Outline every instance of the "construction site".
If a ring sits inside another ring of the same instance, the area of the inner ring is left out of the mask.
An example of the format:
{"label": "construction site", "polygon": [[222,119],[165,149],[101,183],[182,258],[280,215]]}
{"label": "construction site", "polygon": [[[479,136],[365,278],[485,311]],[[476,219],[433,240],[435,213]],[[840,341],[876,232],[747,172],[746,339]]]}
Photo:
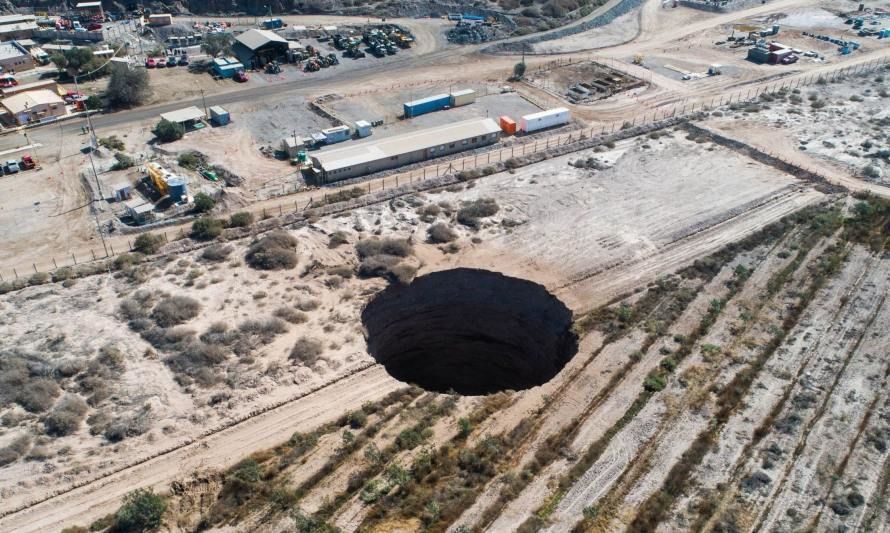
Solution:
{"label": "construction site", "polygon": [[[670,2],[624,0],[556,16],[557,4],[539,7],[561,25],[516,34],[505,19],[461,5],[438,18],[389,18],[373,25],[411,34],[412,46],[390,55],[380,35],[347,30],[372,25],[366,16],[266,14],[252,28],[282,36],[302,25],[323,29],[304,38],[322,58],[335,52],[340,63],[306,73],[266,54],[286,47],[264,32],[247,36],[255,51],[231,50],[249,80],[150,70],[151,96],[140,105],[15,129],[0,137],[4,173],[0,180],[0,410],[0,531],[524,532],[679,531],[890,531],[890,261],[890,40],[879,36],[890,20],[887,1]],[[377,47],[385,57],[350,60],[343,52]],[[100,78],[81,88],[85,95],[107,91]],[[468,42],[448,40],[458,21]]]}

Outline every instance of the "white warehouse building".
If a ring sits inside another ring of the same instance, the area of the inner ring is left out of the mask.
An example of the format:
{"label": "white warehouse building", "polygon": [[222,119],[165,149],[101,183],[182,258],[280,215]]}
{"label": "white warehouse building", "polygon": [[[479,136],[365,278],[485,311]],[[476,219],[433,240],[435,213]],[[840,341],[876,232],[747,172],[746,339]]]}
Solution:
{"label": "white warehouse building", "polygon": [[355,177],[443,156],[492,144],[498,142],[501,129],[494,120],[489,118],[467,120],[451,124],[371,141],[352,144],[348,146],[328,149],[312,155],[313,171],[319,183],[326,183]]}

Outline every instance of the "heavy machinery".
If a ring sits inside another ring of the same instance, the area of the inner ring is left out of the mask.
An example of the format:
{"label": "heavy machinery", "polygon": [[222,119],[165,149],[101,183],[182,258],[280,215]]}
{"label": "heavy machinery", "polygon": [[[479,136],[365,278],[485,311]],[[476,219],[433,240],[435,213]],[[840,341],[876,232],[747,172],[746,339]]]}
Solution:
{"label": "heavy machinery", "polygon": [[281,71],[281,67],[277,61],[274,61],[267,64],[265,70],[266,74],[279,74]]}
{"label": "heavy machinery", "polygon": [[314,57],[308,59],[305,64],[304,69],[305,72],[314,72],[319,71],[321,67],[319,61]]}
{"label": "heavy machinery", "polygon": [[169,171],[165,169],[158,164],[153,162],[146,163],[146,170],[149,179],[152,185],[161,196],[166,196],[169,190],[167,181],[172,175]]}

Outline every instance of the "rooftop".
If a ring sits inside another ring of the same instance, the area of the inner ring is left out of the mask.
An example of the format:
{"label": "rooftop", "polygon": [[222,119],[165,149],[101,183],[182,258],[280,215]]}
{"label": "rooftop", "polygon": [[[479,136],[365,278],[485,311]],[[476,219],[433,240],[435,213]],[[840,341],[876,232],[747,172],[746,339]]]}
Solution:
{"label": "rooftop", "polygon": [[53,104],[64,104],[64,100],[54,91],[46,89],[41,89],[32,91],[24,92],[11,96],[2,100],[2,105],[12,113],[16,114],[38,105]]}
{"label": "rooftop", "polygon": [[75,8],[79,9],[84,8],[94,8],[101,7],[102,4],[101,1],[96,1],[92,2],[81,2],[76,4]]}
{"label": "rooftop", "polygon": [[499,127],[495,121],[489,118],[467,120],[451,124],[343,147],[324,150],[313,156],[325,171],[331,171],[355,165],[359,165],[398,155],[422,150],[500,131]]}
{"label": "rooftop", "polygon": [[0,43],[0,60],[6,60],[30,54],[21,46],[13,41]]}
{"label": "rooftop", "polygon": [[255,29],[251,29],[235,37],[235,40],[250,49],[255,50],[271,42],[286,44],[287,40],[272,31]]}
{"label": "rooftop", "polygon": [[27,30],[35,30],[39,28],[36,22],[31,21],[31,22],[8,23],[4,24],[0,24],[0,34],[20,31]]}
{"label": "rooftop", "polygon": [[6,15],[0,16],[0,25],[13,24],[24,22],[32,22],[36,21],[36,17],[32,15],[20,15]]}
{"label": "rooftop", "polygon": [[161,114],[161,118],[171,122],[180,123],[203,119],[205,115],[203,111],[195,106],[189,107]]}

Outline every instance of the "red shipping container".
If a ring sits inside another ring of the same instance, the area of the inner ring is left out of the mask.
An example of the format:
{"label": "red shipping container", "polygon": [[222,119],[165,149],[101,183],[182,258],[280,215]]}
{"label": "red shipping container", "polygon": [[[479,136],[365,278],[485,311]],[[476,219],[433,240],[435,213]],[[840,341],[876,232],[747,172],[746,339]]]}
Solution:
{"label": "red shipping container", "polygon": [[502,116],[498,118],[500,127],[504,133],[509,134],[515,134],[517,129],[516,122],[507,116]]}

